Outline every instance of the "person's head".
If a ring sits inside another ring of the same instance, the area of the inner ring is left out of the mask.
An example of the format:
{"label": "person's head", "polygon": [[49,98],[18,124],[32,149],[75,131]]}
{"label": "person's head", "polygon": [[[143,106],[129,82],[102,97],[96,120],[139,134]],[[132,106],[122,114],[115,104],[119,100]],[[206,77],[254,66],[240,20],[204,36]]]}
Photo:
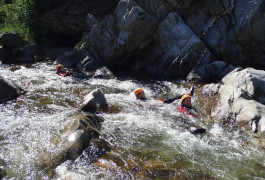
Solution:
{"label": "person's head", "polygon": [[138,88],[134,90],[134,92],[135,96],[139,99],[145,99],[146,97],[145,96],[144,89],[142,88]]}
{"label": "person's head", "polygon": [[55,69],[56,69],[57,72],[64,72],[65,70],[63,65],[62,64],[58,64]]}
{"label": "person's head", "polygon": [[182,96],[181,99],[181,104],[187,107],[191,107],[191,96],[188,94],[186,94]]}

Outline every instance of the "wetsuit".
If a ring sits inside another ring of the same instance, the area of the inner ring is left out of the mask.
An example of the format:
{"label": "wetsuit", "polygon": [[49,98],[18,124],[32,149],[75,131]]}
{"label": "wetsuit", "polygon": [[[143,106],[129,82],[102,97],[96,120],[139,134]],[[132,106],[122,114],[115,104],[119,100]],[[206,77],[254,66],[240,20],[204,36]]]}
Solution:
{"label": "wetsuit", "polygon": [[[180,98],[185,94],[177,96],[173,98],[164,99],[166,100],[161,99],[159,99],[165,103],[169,103],[168,104],[173,102],[178,99],[182,99]],[[189,95],[192,96],[193,96],[194,92],[194,87],[192,86],[190,90],[190,91]]]}

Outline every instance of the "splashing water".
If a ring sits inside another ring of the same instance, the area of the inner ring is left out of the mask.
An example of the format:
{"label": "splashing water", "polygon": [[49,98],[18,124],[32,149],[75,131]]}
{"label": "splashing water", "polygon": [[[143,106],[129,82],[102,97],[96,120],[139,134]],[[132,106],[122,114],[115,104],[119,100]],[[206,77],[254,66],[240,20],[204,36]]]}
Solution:
{"label": "splashing water", "polygon": [[[243,149],[244,141],[239,132],[228,132],[222,129],[216,124],[207,127],[208,133],[202,136],[195,136],[178,126],[176,122],[181,115],[176,111],[179,101],[171,104],[164,104],[155,98],[173,97],[187,91],[187,86],[172,82],[160,81],[141,82],[133,80],[115,80],[91,79],[82,80],[72,77],[61,77],[56,75],[53,66],[45,63],[36,63],[29,67],[19,66],[19,67],[0,67],[1,76],[12,80],[20,87],[28,91],[26,95],[20,96],[16,102],[12,101],[0,106],[0,158],[5,161],[8,174],[15,179],[48,179],[52,178],[36,166],[36,161],[41,153],[45,150],[54,148],[51,139],[58,134],[61,129],[67,122],[67,117],[77,111],[79,104],[84,96],[90,91],[96,88],[101,88],[104,93],[109,104],[121,107],[118,113],[99,113],[104,119],[102,126],[103,137],[111,146],[112,150],[99,157],[94,157],[91,147],[84,151],[81,157],[73,162],[68,160],[55,169],[55,175],[52,179],[76,179],[80,180],[87,179],[265,179],[265,164],[264,153],[255,149]],[[150,100],[146,102],[137,101],[132,93],[134,89],[139,87],[144,88],[147,96]],[[200,105],[196,93],[192,100],[195,107]]]}

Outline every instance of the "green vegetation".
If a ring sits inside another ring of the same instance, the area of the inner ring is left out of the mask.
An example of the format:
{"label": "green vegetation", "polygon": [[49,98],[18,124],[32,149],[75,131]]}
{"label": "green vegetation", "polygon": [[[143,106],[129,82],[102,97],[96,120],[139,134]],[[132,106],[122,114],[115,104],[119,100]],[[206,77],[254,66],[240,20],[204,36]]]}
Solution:
{"label": "green vegetation", "polygon": [[10,32],[19,33],[20,33],[22,37],[26,39],[27,41],[34,42],[35,38],[36,38],[37,28],[36,24],[37,16],[36,0],[0,0],[0,33]]}

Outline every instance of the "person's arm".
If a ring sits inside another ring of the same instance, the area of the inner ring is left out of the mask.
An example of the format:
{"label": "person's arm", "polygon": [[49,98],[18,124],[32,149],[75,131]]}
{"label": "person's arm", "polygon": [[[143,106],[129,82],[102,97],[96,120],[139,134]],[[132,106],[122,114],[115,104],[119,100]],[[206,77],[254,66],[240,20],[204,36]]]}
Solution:
{"label": "person's arm", "polygon": [[194,88],[195,89],[193,85],[190,90],[190,96],[193,96],[194,92]]}
{"label": "person's arm", "polygon": [[169,103],[167,104],[174,102],[176,100],[181,98],[183,96],[181,95],[177,96],[173,98],[170,98],[166,99],[162,102],[167,103]]}

